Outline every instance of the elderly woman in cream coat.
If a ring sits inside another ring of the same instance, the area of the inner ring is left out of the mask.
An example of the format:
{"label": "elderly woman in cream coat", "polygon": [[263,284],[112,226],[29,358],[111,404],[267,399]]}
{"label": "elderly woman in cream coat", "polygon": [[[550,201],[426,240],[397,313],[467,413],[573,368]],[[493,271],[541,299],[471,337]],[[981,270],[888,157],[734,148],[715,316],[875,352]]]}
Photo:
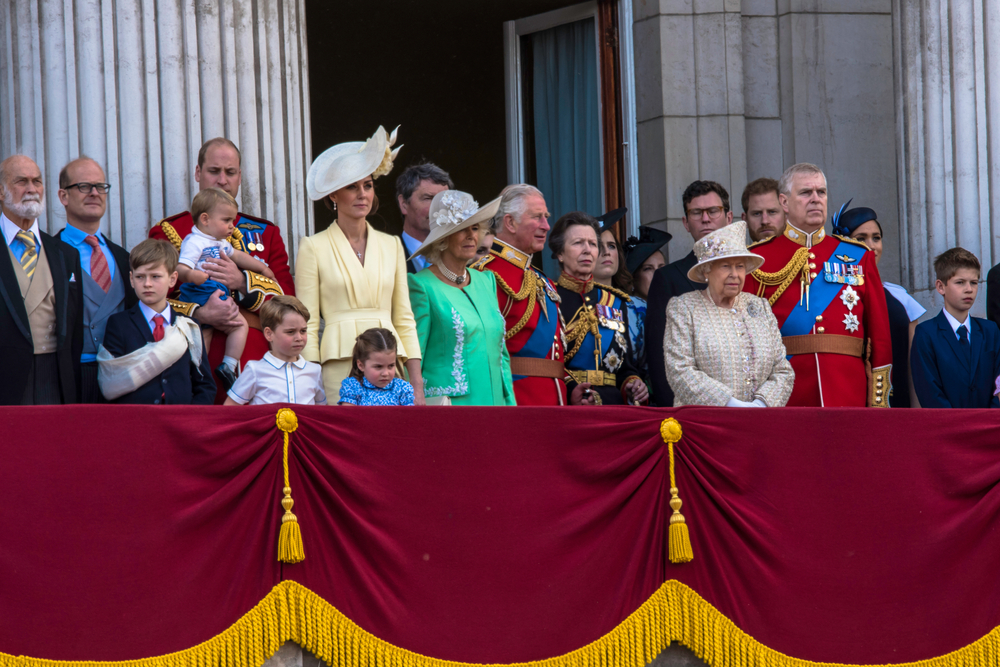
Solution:
{"label": "elderly woman in cream coat", "polygon": [[[393,332],[397,340],[397,358],[404,362],[417,406],[425,403],[421,370],[421,352],[414,318],[410,306],[405,257],[400,239],[375,230],[366,220],[376,202],[373,183],[375,178],[389,173],[398,149],[392,150],[396,133],[389,136],[381,126],[367,142],[351,142],[333,146],[316,158],[307,175],[307,189],[311,200],[324,200],[337,217],[328,229],[302,240],[298,255],[295,278],[296,294],[310,312],[307,343],[302,353],[306,360],[321,364],[324,387],[328,396],[339,396],[340,385],[350,372],[356,337],[370,328],[386,328]],[[326,322],[321,340],[319,334],[319,320]]]}
{"label": "elderly woman in cream coat", "polygon": [[693,405],[739,407],[781,407],[788,401],[794,383],[794,372],[787,359],[779,328],[768,301],[743,291],[746,274],[758,268],[765,260],[746,248],[746,222],[740,221],[716,231],[697,242],[694,249],[698,262],[687,274],[692,281],[707,283],[707,290],[686,293],[670,300],[667,307],[664,352],[667,379],[675,394],[674,406]]}

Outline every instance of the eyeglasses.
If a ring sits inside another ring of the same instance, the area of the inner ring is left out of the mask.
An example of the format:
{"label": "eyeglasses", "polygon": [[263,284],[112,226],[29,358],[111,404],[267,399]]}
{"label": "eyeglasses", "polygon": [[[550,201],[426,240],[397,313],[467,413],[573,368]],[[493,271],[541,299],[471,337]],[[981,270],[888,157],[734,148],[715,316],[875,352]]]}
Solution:
{"label": "eyeglasses", "polygon": [[702,209],[688,209],[685,215],[689,218],[700,219],[703,215],[707,213],[710,219],[717,219],[723,214],[724,208],[720,206],[711,207]]}
{"label": "eyeglasses", "polygon": [[71,188],[77,188],[83,195],[89,195],[95,188],[98,194],[107,194],[111,188],[111,184],[107,183],[90,183],[82,182],[69,185],[63,189],[68,190]]}

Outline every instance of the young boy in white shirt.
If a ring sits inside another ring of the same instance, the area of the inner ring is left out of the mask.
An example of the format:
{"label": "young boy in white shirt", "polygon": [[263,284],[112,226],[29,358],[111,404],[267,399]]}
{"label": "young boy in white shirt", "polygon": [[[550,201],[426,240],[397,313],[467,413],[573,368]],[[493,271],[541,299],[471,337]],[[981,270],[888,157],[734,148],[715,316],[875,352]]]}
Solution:
{"label": "young boy in white shirt", "polygon": [[241,374],[229,391],[224,405],[232,405],[286,403],[305,405],[326,405],[327,401],[324,391],[320,364],[306,361],[301,355],[307,339],[308,310],[296,297],[281,295],[272,298],[263,305],[259,312],[263,333],[271,349],[261,360],[248,362]]}

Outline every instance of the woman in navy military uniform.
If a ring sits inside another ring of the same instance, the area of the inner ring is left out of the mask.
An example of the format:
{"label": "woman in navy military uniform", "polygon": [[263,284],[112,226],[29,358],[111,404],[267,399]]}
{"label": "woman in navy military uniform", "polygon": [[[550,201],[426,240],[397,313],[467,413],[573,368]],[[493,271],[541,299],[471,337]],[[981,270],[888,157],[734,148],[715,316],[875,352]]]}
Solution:
{"label": "woman in navy military uniform", "polygon": [[615,288],[593,282],[593,271],[599,256],[599,226],[594,218],[582,212],[573,212],[565,215],[556,222],[550,233],[548,244],[562,272],[557,282],[557,290],[561,299],[560,312],[566,323],[565,367],[571,379],[568,384],[587,383],[597,396],[599,404],[637,404],[646,402],[649,392],[630,360],[631,348],[628,338],[627,294]]}

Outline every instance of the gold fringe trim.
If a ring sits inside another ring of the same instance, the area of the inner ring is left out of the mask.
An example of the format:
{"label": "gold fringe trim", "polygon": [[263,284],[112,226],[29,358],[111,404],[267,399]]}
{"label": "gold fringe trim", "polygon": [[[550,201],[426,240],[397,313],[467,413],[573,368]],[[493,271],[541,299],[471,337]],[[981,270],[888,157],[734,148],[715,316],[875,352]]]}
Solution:
{"label": "gold fringe trim", "polygon": [[[190,649],[153,658],[113,662],[77,661],[55,661],[0,653],[0,667],[260,667],[288,640],[296,643],[332,667],[376,666],[381,667],[486,667],[480,664],[438,660],[396,647],[363,630],[321,597],[296,582],[286,581],[276,585],[264,599],[222,634]],[[586,646],[566,654],[540,661],[511,663],[509,667],[640,667],[649,663],[672,642],[680,642],[713,667],[743,667],[751,664],[772,667],[850,667],[837,663],[818,663],[789,657],[757,642],[686,585],[674,580],[665,582],[645,603],[608,634]],[[895,663],[895,667],[991,667],[1000,663],[1000,626],[976,642],[944,656],[910,663]]]}

